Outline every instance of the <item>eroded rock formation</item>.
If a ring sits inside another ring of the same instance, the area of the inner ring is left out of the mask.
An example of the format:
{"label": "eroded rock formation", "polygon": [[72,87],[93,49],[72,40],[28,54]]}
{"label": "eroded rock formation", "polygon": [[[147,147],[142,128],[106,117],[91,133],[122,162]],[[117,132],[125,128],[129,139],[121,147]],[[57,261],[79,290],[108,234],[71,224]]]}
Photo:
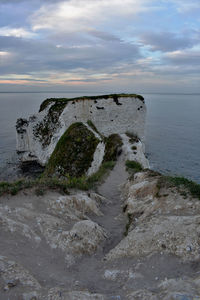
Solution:
{"label": "eroded rock formation", "polygon": [[[42,165],[46,165],[49,159],[58,146],[58,142],[63,141],[67,144],[64,149],[66,153],[71,151],[75,155],[81,158],[75,161],[81,162],[80,165],[85,161],[87,156],[88,163],[79,175],[86,173],[90,175],[97,171],[104,159],[105,154],[105,150],[109,137],[115,134],[122,135],[123,143],[128,157],[132,156],[146,167],[148,167],[148,163],[144,155],[144,127],[146,111],[146,107],[142,96],[121,94],[122,95],[110,95],[69,99],[48,99],[42,103],[39,113],[29,118],[29,120],[22,119],[18,119],[16,127],[17,131],[17,150],[22,162],[33,161],[37,161]],[[129,140],[124,133],[131,134],[137,138],[129,144]],[[86,157],[81,157],[84,152]],[[74,175],[71,170],[69,175]],[[70,166],[74,165],[70,161]],[[76,165],[73,170],[76,171]],[[138,143],[132,147],[134,143]],[[90,149],[84,149],[89,147],[90,145]]]}

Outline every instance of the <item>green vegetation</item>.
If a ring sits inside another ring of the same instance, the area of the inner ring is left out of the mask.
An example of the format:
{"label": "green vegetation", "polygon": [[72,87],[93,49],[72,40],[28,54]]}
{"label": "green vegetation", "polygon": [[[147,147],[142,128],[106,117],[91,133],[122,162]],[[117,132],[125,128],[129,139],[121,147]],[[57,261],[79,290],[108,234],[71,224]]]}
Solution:
{"label": "green vegetation", "polygon": [[140,95],[137,95],[137,98],[141,100],[143,103],[144,101],[144,97]]}
{"label": "green vegetation", "polygon": [[44,174],[46,176],[53,176],[51,175],[63,176],[80,177],[84,175],[91,165],[93,159],[93,155],[99,141],[91,131],[82,123],[74,123],[67,129],[58,142],[47,164]]}
{"label": "green vegetation", "polygon": [[140,95],[134,94],[125,94],[121,93],[123,94],[111,94],[107,95],[91,96],[85,96],[73,98],[50,98],[45,100],[41,105],[39,111],[40,112],[47,108],[47,106],[51,103],[53,103],[66,106],[69,101],[73,101],[88,100],[94,100],[103,99],[114,98],[112,99],[120,98],[124,98],[131,97],[140,99],[143,103],[144,102],[144,98]]}
{"label": "green vegetation", "polygon": [[137,135],[130,132],[126,132],[126,134],[129,138],[129,142],[132,143],[138,143],[139,141],[139,139]]}
{"label": "green vegetation", "polygon": [[157,177],[162,175],[160,172],[148,169],[144,169],[145,172],[148,172],[148,176],[153,177]]}
{"label": "green vegetation", "polygon": [[21,179],[20,180],[13,182],[0,182],[0,196],[4,195],[2,194],[7,194],[16,195],[19,191],[24,190],[30,188],[35,188],[35,194],[38,196],[42,196],[47,189],[58,190],[64,194],[68,194],[68,187],[67,182],[58,178],[40,178],[35,180]]}
{"label": "green vegetation", "polygon": [[[37,124],[33,130],[34,132],[35,137],[39,139],[43,146],[44,147],[50,144],[52,136],[56,130],[60,125],[59,118],[64,109],[66,105],[66,103],[65,103],[59,99],[57,99],[57,100],[49,109],[47,114],[41,122]],[[48,99],[43,102],[45,109],[47,106],[47,102],[49,105],[52,101],[48,102],[50,101]]]}
{"label": "green vegetation", "polygon": [[96,133],[100,134],[97,129],[93,122],[90,120],[88,120],[87,123]]}
{"label": "green vegetation", "polygon": [[92,129],[98,134],[99,134],[99,135],[102,139],[103,140],[106,138],[99,132],[94,124],[91,120],[88,120],[87,123],[90,127]]}
{"label": "green vegetation", "polygon": [[132,222],[133,222],[133,218],[134,218],[133,214],[128,213],[130,214],[127,215],[128,219],[128,223],[126,225],[124,235],[125,236],[129,235],[128,234],[128,232]]}
{"label": "green vegetation", "polygon": [[106,162],[102,164],[98,171],[89,177],[84,176],[78,177],[72,177],[68,176],[62,179],[55,176],[53,177],[47,177],[43,176],[40,178],[34,180],[22,179],[12,183],[6,182],[0,182],[0,196],[7,194],[15,195],[22,190],[30,188],[34,188],[34,193],[38,196],[43,196],[47,189],[56,190],[64,194],[69,194],[68,189],[73,188],[84,190],[88,190],[94,188],[97,182],[101,181],[106,175],[114,166],[116,162],[110,161],[111,162]]}
{"label": "green vegetation", "polygon": [[40,106],[39,112],[40,112],[46,109],[49,105],[53,103],[53,104],[50,109],[50,110],[54,110],[62,112],[65,107],[66,106],[68,101],[70,101],[66,98],[51,98],[44,100]]}
{"label": "green vegetation", "polygon": [[113,169],[114,165],[115,167],[115,162],[113,161],[106,161],[108,162],[103,162],[98,171],[90,176],[89,178],[88,176],[88,182],[91,189],[97,182],[102,181],[103,178],[108,174],[109,170]]}
{"label": "green vegetation", "polygon": [[103,161],[105,162],[110,161],[116,161],[117,159],[117,157],[121,148],[121,147],[123,144],[122,140],[118,134],[113,134],[106,138],[105,139],[105,152]]}
{"label": "green vegetation", "polygon": [[99,181],[100,183],[103,179],[114,166],[116,162],[110,161],[108,162],[103,163],[97,172],[88,177],[84,175],[80,177],[76,177],[68,176],[64,179],[65,184],[67,188],[74,188],[82,190],[88,190],[94,188]]}
{"label": "green vegetation", "polygon": [[95,188],[96,184],[102,181],[103,179],[114,166],[116,162],[110,161],[108,162],[103,163],[97,172],[88,177],[84,176],[76,178],[77,177],[72,177],[68,176],[67,179],[67,184],[68,188],[75,188],[83,190],[88,190],[94,188]]}
{"label": "green vegetation", "polygon": [[12,195],[16,195],[19,191],[23,189],[32,187],[33,183],[33,181],[25,180],[21,179],[12,183],[6,182],[0,182],[0,195],[1,197],[4,193],[8,193]]}
{"label": "green vegetation", "polygon": [[130,170],[130,169],[134,171],[134,173],[142,171],[143,169],[142,165],[138,162],[137,161],[127,160],[125,164],[129,172]]}
{"label": "green vegetation", "polygon": [[[86,100],[94,100],[94,101],[102,99],[106,99],[111,98],[118,104],[118,98],[125,98],[130,97],[137,98],[144,102],[144,98],[140,95],[134,94],[112,94],[108,95],[92,96],[87,96],[72,98],[50,98],[45,100],[40,106],[39,112],[41,112],[47,108],[50,104],[52,104],[49,109],[47,114],[41,122],[36,125],[33,131],[34,131],[34,136],[38,138],[44,148],[48,145],[50,144],[53,135],[57,129],[60,125],[59,118],[67,104],[70,102],[74,103],[79,101]],[[89,126],[98,132],[96,128],[93,123],[89,120],[88,123]]]}
{"label": "green vegetation", "polygon": [[187,179],[183,177],[164,176],[161,176],[159,181],[158,182],[158,188],[160,189],[165,186],[169,187],[173,187],[174,186],[178,188],[181,195],[182,194],[185,198],[187,195],[187,193],[182,189],[185,189],[194,197],[199,199],[200,201],[200,184],[197,184],[197,183]]}
{"label": "green vegetation", "polygon": [[43,196],[45,193],[44,189],[40,188],[36,188],[35,191],[36,196]]}

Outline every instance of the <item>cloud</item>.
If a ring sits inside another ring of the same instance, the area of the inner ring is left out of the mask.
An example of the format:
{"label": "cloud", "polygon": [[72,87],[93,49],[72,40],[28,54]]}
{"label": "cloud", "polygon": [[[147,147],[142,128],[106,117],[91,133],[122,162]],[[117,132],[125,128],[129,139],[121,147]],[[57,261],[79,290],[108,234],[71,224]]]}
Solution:
{"label": "cloud", "polygon": [[1,17],[0,22],[0,82],[6,84],[22,82],[26,85],[30,84],[50,86],[54,84],[92,86],[97,85],[118,87],[123,86],[130,89],[148,84],[156,86],[156,82],[176,82],[176,78],[188,78],[189,83],[191,78],[196,80],[199,69],[198,43],[200,43],[199,23],[194,17],[199,7],[199,1],[175,0],[120,0],[32,0],[28,1],[22,0],[0,0]]}
{"label": "cloud", "polygon": [[44,70],[49,73],[56,72],[80,72],[80,68],[85,71],[83,73],[91,72],[95,74],[101,73],[106,71],[108,75],[114,69],[118,67],[119,65],[132,63],[141,57],[137,46],[116,40],[111,43],[105,40],[94,47],[90,45],[76,47],[72,46],[64,47],[55,47],[57,46],[46,42],[40,42],[37,40],[25,40],[13,37],[0,37],[0,43],[1,47],[0,50],[4,52],[6,51],[12,53],[12,64],[8,61],[4,68],[0,68],[0,74],[5,74],[16,73],[20,74],[25,73],[40,72]]}
{"label": "cloud", "polygon": [[9,52],[5,51],[0,51],[0,57],[4,57],[9,55]]}
{"label": "cloud", "polygon": [[193,1],[189,0],[168,0],[166,1],[170,2],[176,6],[177,10],[181,13],[188,13],[197,12],[197,14],[200,10],[200,4],[199,0],[191,0]]}
{"label": "cloud", "polygon": [[113,34],[111,34],[109,33],[96,30],[90,30],[88,33],[96,38],[106,41],[111,42],[116,41],[120,41],[122,40]]}
{"label": "cloud", "polygon": [[182,51],[180,50],[165,54],[165,56],[164,56],[167,60],[168,61],[175,65],[190,66],[196,66],[194,67],[198,69],[199,72],[200,60],[200,53],[199,49],[197,50],[188,50]]}
{"label": "cloud", "polygon": [[152,32],[147,32],[142,35],[141,40],[142,43],[151,47],[151,50],[156,51],[161,51],[166,52],[181,49],[189,48],[200,42],[200,38],[193,37],[190,31],[190,35],[188,34],[184,36],[179,34],[179,35],[176,34],[172,32],[158,32],[160,33]]}
{"label": "cloud", "polygon": [[0,36],[11,36],[21,38],[32,38],[36,36],[36,34],[23,28],[16,28],[4,27],[0,27]]}
{"label": "cloud", "polygon": [[[54,31],[61,31],[65,32],[70,31],[84,31],[90,30],[103,23],[108,21],[115,16],[123,18],[124,17],[133,16],[150,9],[149,4],[153,2],[149,0],[124,0],[122,5],[121,0],[67,0],[69,1],[64,1],[54,4],[50,4],[44,5],[35,13],[33,15],[31,19],[32,25],[34,30],[48,29]],[[114,22],[118,21],[120,20],[118,19]]]}

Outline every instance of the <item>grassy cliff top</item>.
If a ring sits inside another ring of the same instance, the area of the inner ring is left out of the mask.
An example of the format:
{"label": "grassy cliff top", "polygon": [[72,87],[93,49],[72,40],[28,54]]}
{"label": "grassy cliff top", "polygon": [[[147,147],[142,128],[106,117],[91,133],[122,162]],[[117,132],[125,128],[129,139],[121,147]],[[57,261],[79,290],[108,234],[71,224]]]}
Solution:
{"label": "grassy cliff top", "polygon": [[94,100],[103,99],[113,98],[113,101],[118,101],[118,98],[129,98],[127,97],[137,98],[143,102],[144,102],[144,100],[143,96],[135,94],[108,94],[108,95],[90,96],[86,96],[71,98],[51,98],[44,100],[40,106],[39,112],[43,111],[50,103],[54,103],[54,105],[62,106],[67,104],[70,101],[90,100]]}

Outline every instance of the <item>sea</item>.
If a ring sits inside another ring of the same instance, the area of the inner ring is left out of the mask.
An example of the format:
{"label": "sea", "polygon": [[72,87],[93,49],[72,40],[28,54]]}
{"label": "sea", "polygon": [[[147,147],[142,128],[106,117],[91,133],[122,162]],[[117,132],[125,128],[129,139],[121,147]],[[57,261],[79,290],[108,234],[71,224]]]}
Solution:
{"label": "sea", "polygon": [[[146,139],[145,143],[146,153],[151,169],[159,171],[166,174],[182,176],[200,183],[200,94],[148,94],[140,93],[144,96],[147,108],[146,128],[145,133]],[[38,112],[40,104],[47,98],[60,98],[65,97],[69,98],[86,95],[95,95],[95,93],[60,92],[54,92],[10,93],[6,93],[0,93],[0,181],[5,180],[13,180],[22,175],[16,152],[16,135],[15,126],[17,118],[27,118],[34,113]]]}

